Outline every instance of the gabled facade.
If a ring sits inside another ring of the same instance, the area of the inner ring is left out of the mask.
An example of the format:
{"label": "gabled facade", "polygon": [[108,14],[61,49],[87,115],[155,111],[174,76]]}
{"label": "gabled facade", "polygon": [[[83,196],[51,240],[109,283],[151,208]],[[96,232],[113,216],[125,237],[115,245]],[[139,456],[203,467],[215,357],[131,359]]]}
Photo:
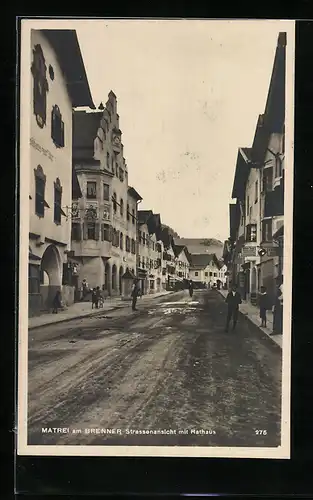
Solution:
{"label": "gabled facade", "polygon": [[117,100],[115,94],[111,91],[105,106],[101,105],[101,111],[91,113],[83,111],[75,111],[73,118],[73,151],[74,165],[83,195],[79,202],[75,202],[72,212],[72,247],[75,257],[80,263],[80,282],[85,278],[90,287],[100,286],[108,296],[123,295],[122,277],[127,270],[135,275],[136,271],[137,209],[137,204],[142,198],[133,187],[128,185],[128,172],[126,162],[123,154],[122,133],[119,127],[119,116],[117,112]]}
{"label": "gabled facade", "polygon": [[137,276],[140,280],[142,294],[151,294],[160,292],[162,289],[162,242],[160,239],[161,223],[160,214],[153,214],[152,210],[138,210],[138,234],[137,257]]}
{"label": "gabled facade", "polygon": [[29,209],[30,207],[29,236],[29,310],[31,315],[51,307],[56,291],[61,289],[63,301],[69,305],[74,299],[74,287],[67,285],[67,276],[74,280],[78,269],[68,261],[68,255],[71,250],[71,228],[70,215],[72,200],[72,111],[74,106],[85,106],[94,108],[77,36],[75,30],[31,30],[31,65],[28,77],[31,78],[32,93],[29,97],[31,101],[30,136]]}
{"label": "gabled facade", "polygon": [[189,274],[191,258],[187,248],[184,246],[178,245],[174,245],[174,251],[176,259],[176,280],[182,282],[189,279]]}
{"label": "gabled facade", "polygon": [[191,280],[197,283],[205,285],[208,288],[212,287],[220,278],[220,264],[215,254],[195,254],[191,256],[191,263],[189,275]]}

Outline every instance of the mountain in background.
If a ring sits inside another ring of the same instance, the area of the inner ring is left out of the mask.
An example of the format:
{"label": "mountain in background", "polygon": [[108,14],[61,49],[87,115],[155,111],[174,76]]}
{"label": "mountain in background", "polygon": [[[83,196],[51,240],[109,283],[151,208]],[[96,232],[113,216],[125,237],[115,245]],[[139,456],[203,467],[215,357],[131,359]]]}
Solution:
{"label": "mountain in background", "polygon": [[212,238],[180,238],[174,236],[174,240],[176,245],[182,245],[186,246],[190,254],[203,254],[207,253],[212,254],[216,254],[217,258],[221,259],[223,252],[223,242],[219,240]]}

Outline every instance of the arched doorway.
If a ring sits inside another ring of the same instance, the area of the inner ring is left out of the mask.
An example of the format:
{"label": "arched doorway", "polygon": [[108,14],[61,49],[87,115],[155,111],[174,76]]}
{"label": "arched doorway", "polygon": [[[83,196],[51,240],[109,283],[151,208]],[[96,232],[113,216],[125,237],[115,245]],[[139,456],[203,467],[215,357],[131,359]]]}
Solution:
{"label": "arched doorway", "polygon": [[60,289],[62,285],[62,267],[61,258],[58,250],[55,245],[49,245],[46,249],[43,255],[41,262],[40,270],[41,280],[41,285],[40,290],[42,297],[42,302],[44,306],[51,307],[52,302],[56,293],[56,291]]}
{"label": "arched doorway", "polygon": [[111,285],[110,281],[111,281],[110,271],[111,271],[109,262],[107,262],[105,266],[105,270],[104,285],[105,290],[110,296],[111,289]]}
{"label": "arched doorway", "polygon": [[123,267],[121,266],[119,270],[119,293],[121,296],[122,292],[122,281],[123,271]]}
{"label": "arched doorway", "polygon": [[115,264],[114,264],[112,268],[112,291],[116,291],[117,285],[117,268]]}

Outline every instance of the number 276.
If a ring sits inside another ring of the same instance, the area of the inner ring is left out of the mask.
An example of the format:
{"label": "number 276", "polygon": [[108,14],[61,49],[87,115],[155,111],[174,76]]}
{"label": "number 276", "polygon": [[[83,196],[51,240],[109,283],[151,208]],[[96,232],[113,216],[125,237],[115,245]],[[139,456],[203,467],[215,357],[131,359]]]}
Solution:
{"label": "number 276", "polygon": [[267,430],[257,430],[259,429],[255,430],[255,434],[258,435],[267,435]]}

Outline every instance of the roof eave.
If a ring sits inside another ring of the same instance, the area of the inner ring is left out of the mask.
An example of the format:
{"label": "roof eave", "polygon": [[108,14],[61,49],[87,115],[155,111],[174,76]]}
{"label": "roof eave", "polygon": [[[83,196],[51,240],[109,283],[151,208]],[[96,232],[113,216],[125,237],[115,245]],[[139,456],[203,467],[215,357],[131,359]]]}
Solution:
{"label": "roof eave", "polygon": [[88,80],[77,36],[76,30],[41,30],[53,48],[57,56],[61,69],[65,76],[68,90],[72,103],[72,107],[88,107],[92,109],[96,109],[92,98]]}

